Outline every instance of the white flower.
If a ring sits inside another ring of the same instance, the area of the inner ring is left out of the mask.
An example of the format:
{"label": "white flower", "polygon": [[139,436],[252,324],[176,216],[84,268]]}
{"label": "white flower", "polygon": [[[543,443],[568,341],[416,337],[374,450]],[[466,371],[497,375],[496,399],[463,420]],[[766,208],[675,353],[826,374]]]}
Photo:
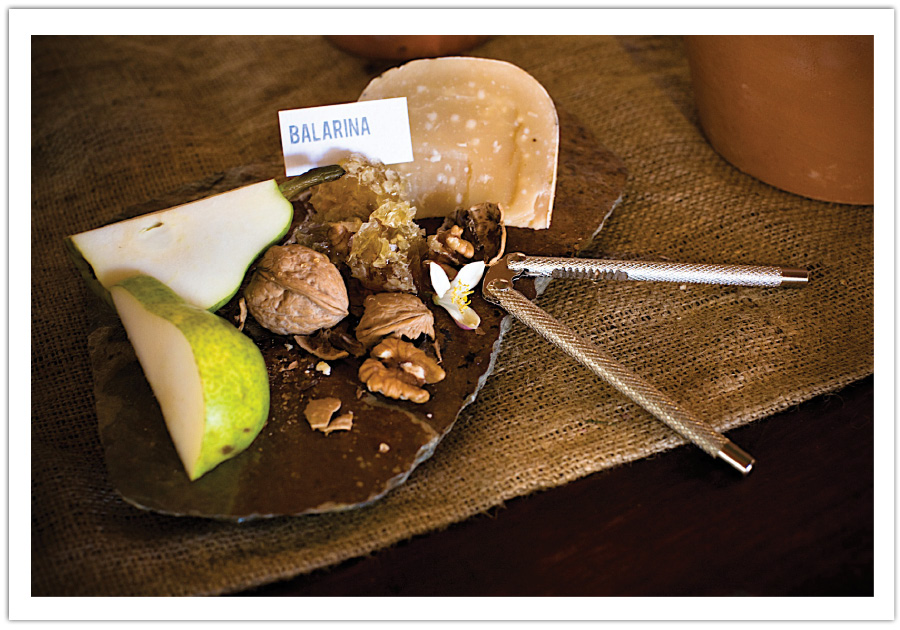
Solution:
{"label": "white flower", "polygon": [[433,262],[429,263],[431,280],[435,293],[433,300],[435,304],[444,308],[462,329],[472,330],[478,327],[480,323],[480,317],[469,305],[469,297],[484,273],[485,264],[482,260],[464,265],[451,283],[446,273],[440,265]]}

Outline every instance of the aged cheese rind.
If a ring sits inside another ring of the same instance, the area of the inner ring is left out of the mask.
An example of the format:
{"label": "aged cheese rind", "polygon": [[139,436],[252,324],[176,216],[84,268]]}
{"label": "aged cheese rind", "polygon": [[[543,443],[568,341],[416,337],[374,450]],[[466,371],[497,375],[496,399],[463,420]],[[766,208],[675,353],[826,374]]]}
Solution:
{"label": "aged cheese rind", "polygon": [[359,97],[360,101],[406,96],[408,105],[415,161],[392,166],[408,177],[418,217],[447,216],[457,209],[485,202],[499,203],[504,209],[504,223],[510,226],[543,229],[550,225],[556,183],[559,136],[558,118],[552,99],[538,81],[519,67],[499,60],[468,57],[445,57],[417,60],[387,71],[372,81]]}

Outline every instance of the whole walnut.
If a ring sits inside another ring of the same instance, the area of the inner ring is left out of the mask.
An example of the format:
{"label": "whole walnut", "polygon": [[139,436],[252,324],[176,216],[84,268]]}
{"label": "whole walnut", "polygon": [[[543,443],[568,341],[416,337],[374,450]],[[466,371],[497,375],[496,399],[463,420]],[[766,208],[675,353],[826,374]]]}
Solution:
{"label": "whole walnut", "polygon": [[272,246],[262,256],[250,281],[244,291],[248,310],[260,325],[277,334],[288,335],[308,335],[323,328],[330,328],[347,316],[349,303],[346,287],[338,269],[322,254],[301,245]]}

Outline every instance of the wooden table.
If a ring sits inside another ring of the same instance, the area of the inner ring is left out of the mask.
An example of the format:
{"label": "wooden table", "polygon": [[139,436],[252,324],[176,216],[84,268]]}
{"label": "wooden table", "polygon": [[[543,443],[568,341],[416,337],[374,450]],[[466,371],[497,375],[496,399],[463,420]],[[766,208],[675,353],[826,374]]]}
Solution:
{"label": "wooden table", "polygon": [[[730,438],[757,458],[756,470],[743,479],[728,467],[690,446],[590,476],[563,487],[509,501],[505,506],[442,531],[431,533],[360,559],[241,594],[265,596],[872,596],[874,591],[874,502],[873,377],[868,377],[844,389],[729,433]],[[647,72],[687,118],[699,125],[684,64],[679,57],[681,38],[631,36],[618,38],[633,60]]]}
{"label": "wooden table", "polygon": [[757,457],[757,466],[746,479],[690,446],[593,475],[552,490],[516,499],[490,514],[475,517],[446,530],[425,535],[369,556],[240,595],[261,596],[872,596],[874,591],[873,440],[873,377],[868,377],[834,394],[822,396],[790,410],[733,431],[728,436]]}

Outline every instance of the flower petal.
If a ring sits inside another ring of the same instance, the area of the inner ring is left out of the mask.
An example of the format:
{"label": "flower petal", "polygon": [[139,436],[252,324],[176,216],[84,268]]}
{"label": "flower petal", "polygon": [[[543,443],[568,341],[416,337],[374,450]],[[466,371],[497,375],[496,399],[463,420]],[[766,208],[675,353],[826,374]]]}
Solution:
{"label": "flower petal", "polygon": [[429,268],[432,287],[439,298],[443,297],[450,289],[451,284],[446,273],[440,265],[434,262],[429,262]]}
{"label": "flower petal", "polygon": [[485,265],[484,261],[477,261],[465,265],[460,270],[454,279],[452,284],[456,286],[463,285],[467,290],[477,285],[485,270]]}
{"label": "flower petal", "polygon": [[480,316],[471,308],[467,308],[461,311],[455,304],[440,302],[440,305],[444,307],[455,321],[459,327],[469,330],[475,330],[480,324]]}

